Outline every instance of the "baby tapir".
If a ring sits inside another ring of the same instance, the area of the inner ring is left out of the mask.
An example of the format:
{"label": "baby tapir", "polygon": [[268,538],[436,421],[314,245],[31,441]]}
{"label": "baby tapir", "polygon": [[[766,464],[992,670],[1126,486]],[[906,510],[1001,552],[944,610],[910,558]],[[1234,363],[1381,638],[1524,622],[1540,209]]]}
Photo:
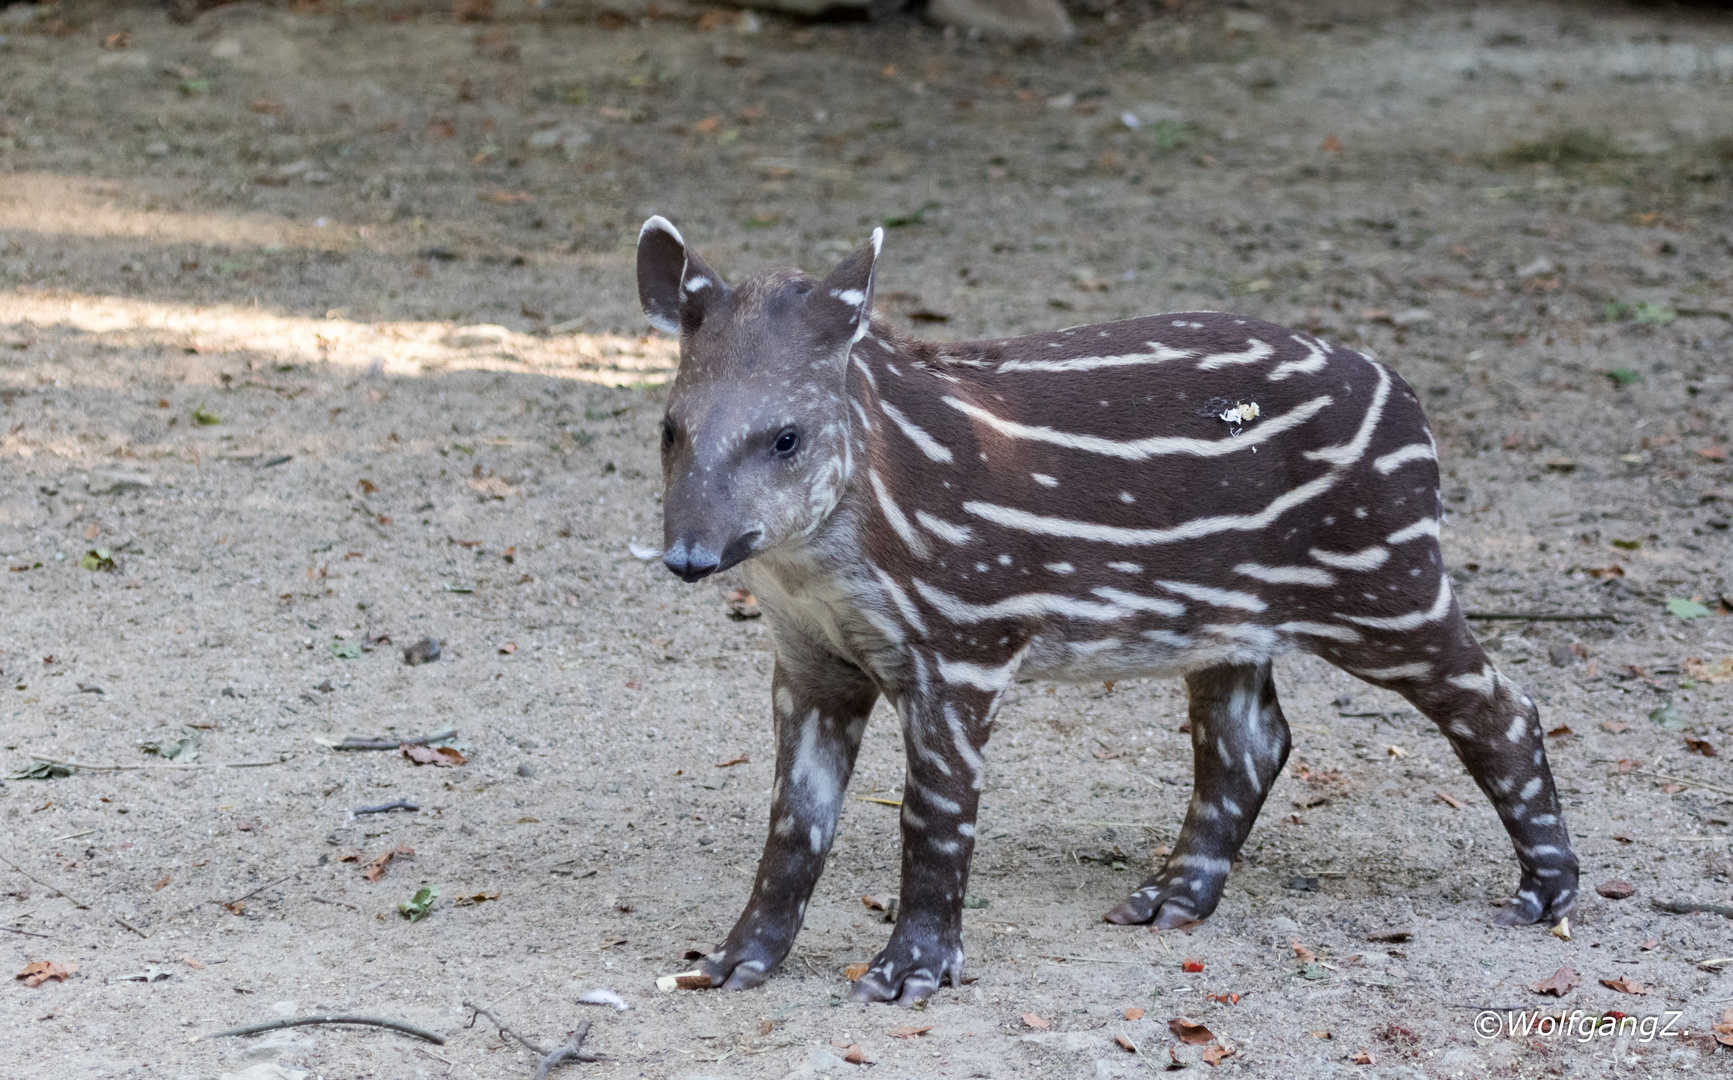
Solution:
{"label": "baby tapir", "polygon": [[905,338],[872,314],[881,231],[823,279],[777,269],[729,287],[661,216],[640,231],[637,270],[641,304],[652,326],[680,337],[680,362],[662,425],[665,566],[688,583],[739,565],[774,634],[773,710],[777,748],[769,832],[745,912],[701,968],[714,985],[738,990],[760,984],[789,952],[829,848],[868,714],[881,694],[897,709],[906,745],[900,913],[887,945],[851,990],[853,1000],[917,1003],[962,975],[961,917],[987,742],[1002,695],[1017,676],[1087,682],[1148,674],[1186,679],[1196,784],[1182,830],[1162,869],[1107,914],[1110,923],[1172,926],[1208,916],[1291,745],[1270,672],[1273,655],[1303,649],[1408,700],[1437,724],[1500,815],[1514,843],[1522,879],[1500,922],[1559,921],[1572,911],[1579,879],[1532,699],[1493,667],[1466,626],[1441,559],[1436,449],[1416,395],[1393,371],[1354,351],[1263,321],[1214,312],[1167,314],[1005,340],[938,345]]}

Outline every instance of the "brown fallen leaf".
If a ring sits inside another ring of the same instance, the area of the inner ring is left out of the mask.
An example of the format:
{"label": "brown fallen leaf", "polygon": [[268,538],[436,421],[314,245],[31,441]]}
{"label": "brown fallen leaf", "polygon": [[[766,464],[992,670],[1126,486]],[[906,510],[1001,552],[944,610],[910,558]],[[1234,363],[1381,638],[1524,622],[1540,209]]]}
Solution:
{"label": "brown fallen leaf", "polygon": [[1615,763],[1614,770],[1615,774],[1622,775],[1627,775],[1635,771],[1642,766],[1643,762],[1639,760],[1626,758],[1627,759],[1620,759]]}
{"label": "brown fallen leaf", "polygon": [[1636,887],[1631,883],[1620,879],[1611,879],[1596,886],[1596,892],[1602,897],[1613,900],[1621,900],[1626,899],[1633,895]]}
{"label": "brown fallen leaf", "polygon": [[1212,1067],[1218,1065],[1227,1058],[1234,1055],[1236,1051],[1218,1042],[1205,1048],[1201,1056],[1203,1061]]}
{"label": "brown fallen leaf", "polygon": [[37,987],[49,980],[64,982],[78,970],[76,964],[53,961],[36,961],[26,965],[23,971],[15,976],[15,980],[22,981],[29,987]]}
{"label": "brown fallen leaf", "polygon": [[492,900],[497,900],[501,894],[497,891],[485,891],[456,897],[454,906],[472,906]]}
{"label": "brown fallen leaf", "polygon": [[1146,1012],[1140,1007],[1133,1006],[1127,1008],[1124,1012],[1124,1019],[1131,1021],[1142,1019]]}
{"label": "brown fallen leaf", "polygon": [[160,880],[153,885],[153,891],[160,891],[170,883],[171,879],[171,875],[165,874]]}
{"label": "brown fallen leaf", "polygon": [[1634,995],[1648,995],[1652,993],[1652,989],[1639,983],[1624,977],[1613,979],[1603,978],[1599,980],[1602,985],[1619,992]]}
{"label": "brown fallen leaf", "polygon": [[1464,809],[1466,804],[1443,791],[1436,791],[1436,797],[1450,807],[1457,810]]}
{"label": "brown fallen leaf", "polygon": [[364,878],[370,882],[378,883],[384,877],[390,864],[397,858],[401,857],[406,859],[414,857],[415,853],[413,849],[404,845],[400,845],[383,852],[364,867]]}
{"label": "brown fallen leaf", "polygon": [[1633,837],[1623,832],[1611,834],[1611,839],[1623,844],[1632,844],[1635,842]]}
{"label": "brown fallen leaf", "polygon": [[1034,1013],[1030,1013],[1022,1015],[1021,1019],[1026,1026],[1039,1030],[1048,1030],[1051,1026],[1049,1021]]}
{"label": "brown fallen leaf", "polygon": [[606,950],[621,945],[627,944],[629,940],[625,937],[616,935],[609,938],[600,943],[597,947],[598,951]]}
{"label": "brown fallen leaf", "polygon": [[776,1023],[773,1019],[767,1018],[760,1022],[758,1029],[758,1033],[761,1037],[771,1035],[775,1029]]}
{"label": "brown fallen leaf", "polygon": [[932,1024],[924,1026],[903,1026],[895,1028],[890,1034],[892,1038],[908,1039],[924,1035],[934,1029]]}
{"label": "brown fallen leaf", "polygon": [[227,902],[221,905],[233,914],[239,916],[243,916],[245,912],[245,904],[241,901]]}
{"label": "brown fallen leaf", "polygon": [[1603,721],[1600,726],[1606,731],[1612,734],[1621,734],[1630,729],[1631,725],[1628,723],[1617,721]]}
{"label": "brown fallen leaf", "polygon": [[1242,995],[1238,993],[1222,993],[1224,994],[1206,995],[1207,1000],[1221,1004],[1237,1004],[1241,999]]}
{"label": "brown fallen leaf", "polygon": [[1670,796],[1678,794],[1687,789],[1686,785],[1678,783],[1668,783],[1662,785],[1660,789],[1662,793]]}
{"label": "brown fallen leaf", "polygon": [[441,767],[452,767],[466,764],[466,759],[459,751],[450,747],[436,747],[418,746],[405,743],[400,746],[401,754],[419,766],[429,764]]}
{"label": "brown fallen leaf", "polygon": [[1581,984],[1581,976],[1568,966],[1561,966],[1554,974],[1546,979],[1527,984],[1529,989],[1538,994],[1562,997]]}
{"label": "brown fallen leaf", "polygon": [[1316,953],[1292,938],[1290,944],[1295,958],[1303,964],[1314,963],[1317,959]]}
{"label": "brown fallen leaf", "polygon": [[337,861],[342,862],[359,862],[361,857],[361,852],[350,852],[348,853],[340,854]]}
{"label": "brown fallen leaf", "polygon": [[1689,750],[1709,758],[1714,758],[1719,756],[1715,747],[1709,740],[1685,736],[1684,741]]}
{"label": "brown fallen leaf", "polygon": [[735,756],[715,763],[715,767],[720,768],[725,768],[749,763],[751,758],[745,753],[741,753]]}
{"label": "brown fallen leaf", "polygon": [[1169,1020],[1167,1025],[1170,1031],[1181,1043],[1201,1045],[1214,1041],[1215,1035],[1204,1025],[1184,1016],[1179,1016]]}
{"label": "brown fallen leaf", "polygon": [[1316,1030],[1307,1032],[1311,1037],[1321,1040],[1333,1040],[1333,1033],[1328,1030]]}
{"label": "brown fallen leaf", "polygon": [[1560,725],[1547,731],[1546,736],[1550,738],[1560,738],[1567,737],[1575,733],[1568,725]]}
{"label": "brown fallen leaf", "polygon": [[180,959],[185,965],[196,970],[201,970],[205,969],[205,965],[190,955],[183,955]]}
{"label": "brown fallen leaf", "polygon": [[1716,1041],[1722,1045],[1733,1049],[1733,1008],[1724,1010],[1720,1022],[1712,1026],[1712,1032]]}
{"label": "brown fallen leaf", "polygon": [[1402,943],[1411,940],[1413,936],[1412,931],[1404,930],[1391,930],[1372,933],[1368,934],[1366,940],[1373,943]]}
{"label": "brown fallen leaf", "polygon": [[874,1059],[867,1058],[862,1048],[858,1043],[845,1044],[839,1040],[832,1040],[831,1045],[841,1052],[840,1056],[847,1062],[858,1065],[870,1064]]}
{"label": "brown fallen leaf", "polygon": [[868,962],[856,962],[846,966],[844,972],[846,979],[851,982],[857,981],[866,974],[870,966]]}
{"label": "brown fallen leaf", "polygon": [[1350,1056],[1350,1061],[1355,1064],[1362,1065],[1371,1065],[1375,1063],[1375,1058],[1371,1053],[1365,1050],[1360,1050]]}
{"label": "brown fallen leaf", "polygon": [[1124,1033],[1120,1033],[1114,1037],[1114,1042],[1127,1052],[1137,1052],[1137,1046],[1130,1037]]}
{"label": "brown fallen leaf", "polygon": [[1639,948],[1644,951],[1651,951],[1657,948],[1660,943],[1659,939],[1651,937],[1639,945]]}
{"label": "brown fallen leaf", "polygon": [[1714,684],[1733,682],[1733,655],[1716,662],[1709,662],[1696,658],[1687,658],[1683,665],[1683,671],[1686,676],[1696,681]]}

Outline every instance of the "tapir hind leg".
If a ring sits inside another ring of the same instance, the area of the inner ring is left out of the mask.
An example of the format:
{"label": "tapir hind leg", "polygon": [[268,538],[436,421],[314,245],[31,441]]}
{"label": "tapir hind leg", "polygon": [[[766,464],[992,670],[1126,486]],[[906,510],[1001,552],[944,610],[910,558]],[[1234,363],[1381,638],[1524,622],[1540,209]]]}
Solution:
{"label": "tapir hind leg", "polygon": [[1166,928],[1209,916],[1219,903],[1229,870],[1290,750],[1290,734],[1277,699],[1269,661],[1255,664],[1218,666],[1187,675],[1194,760],[1194,791],[1183,828],[1162,869],[1104,917],[1109,923],[1153,923]]}

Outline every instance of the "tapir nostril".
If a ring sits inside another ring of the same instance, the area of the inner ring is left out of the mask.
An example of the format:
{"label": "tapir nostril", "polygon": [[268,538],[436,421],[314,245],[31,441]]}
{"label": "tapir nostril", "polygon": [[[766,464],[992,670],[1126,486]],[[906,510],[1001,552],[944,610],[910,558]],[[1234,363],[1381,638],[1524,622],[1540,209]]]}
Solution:
{"label": "tapir nostril", "polygon": [[715,553],[700,545],[689,544],[682,541],[672,546],[664,555],[663,562],[670,571],[687,583],[693,583],[717,571],[720,560]]}

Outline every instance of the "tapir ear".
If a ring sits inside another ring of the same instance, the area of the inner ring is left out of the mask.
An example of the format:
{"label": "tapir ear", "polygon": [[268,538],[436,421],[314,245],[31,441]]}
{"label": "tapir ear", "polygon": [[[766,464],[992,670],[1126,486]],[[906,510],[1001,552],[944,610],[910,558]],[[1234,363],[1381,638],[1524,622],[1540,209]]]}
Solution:
{"label": "tapir ear", "polygon": [[883,229],[875,229],[869,241],[854,252],[829,274],[809,296],[806,304],[814,319],[825,330],[834,330],[851,344],[860,340],[867,333],[872,307],[875,266],[883,243]]}
{"label": "tapir ear", "polygon": [[702,321],[705,310],[726,288],[720,277],[695,253],[687,248],[678,230],[666,219],[658,215],[648,219],[641,228],[638,242],[637,275],[641,306],[650,324],[656,329],[672,334],[693,330]]}

